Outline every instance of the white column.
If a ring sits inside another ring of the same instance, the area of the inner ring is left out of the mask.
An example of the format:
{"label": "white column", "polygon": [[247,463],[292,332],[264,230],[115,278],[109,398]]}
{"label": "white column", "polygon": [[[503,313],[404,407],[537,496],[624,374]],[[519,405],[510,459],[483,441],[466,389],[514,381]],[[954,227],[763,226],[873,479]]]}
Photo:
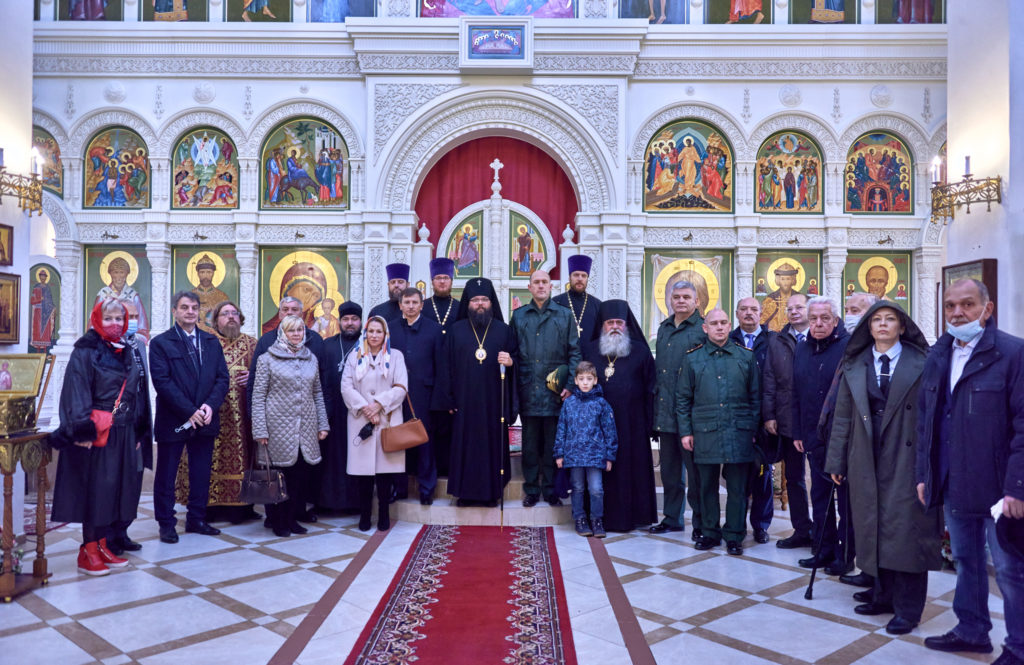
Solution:
{"label": "white column", "polygon": [[936,320],[939,315],[935,306],[936,283],[941,280],[942,248],[937,246],[918,249],[914,253],[914,271],[916,279],[916,286],[914,294],[914,310],[912,316],[931,344],[937,337],[937,329]]}
{"label": "white column", "polygon": [[146,252],[151,268],[150,333],[150,339],[171,327],[170,285],[171,248],[164,240],[157,242],[146,242]]}
{"label": "white column", "polygon": [[258,338],[260,334],[260,322],[258,318],[258,310],[259,286],[257,280],[258,256],[258,249],[256,244],[252,242],[236,242],[235,247],[236,259],[239,266],[239,308],[246,317],[246,323],[243,328],[243,332]]}

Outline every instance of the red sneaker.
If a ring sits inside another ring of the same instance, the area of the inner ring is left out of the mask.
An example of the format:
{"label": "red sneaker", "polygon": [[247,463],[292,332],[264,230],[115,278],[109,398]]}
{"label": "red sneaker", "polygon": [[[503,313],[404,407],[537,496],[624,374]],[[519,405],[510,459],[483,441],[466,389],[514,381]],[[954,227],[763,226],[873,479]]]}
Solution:
{"label": "red sneaker", "polygon": [[108,575],[110,571],[101,558],[96,542],[92,542],[81,545],[77,563],[79,572],[85,574],[95,576],[101,576]]}
{"label": "red sneaker", "polygon": [[98,547],[98,551],[103,563],[108,567],[120,568],[126,566],[130,563],[128,560],[115,555],[107,548],[106,537],[97,542]]}

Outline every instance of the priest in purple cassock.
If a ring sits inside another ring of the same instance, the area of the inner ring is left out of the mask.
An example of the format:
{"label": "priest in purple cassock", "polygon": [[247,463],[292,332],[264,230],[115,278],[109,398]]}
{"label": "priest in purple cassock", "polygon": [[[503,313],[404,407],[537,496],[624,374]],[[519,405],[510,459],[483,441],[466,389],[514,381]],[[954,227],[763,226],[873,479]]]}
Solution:
{"label": "priest in purple cassock", "polygon": [[[485,278],[472,278],[465,284],[456,319],[444,337],[445,346],[438,366],[433,407],[449,411],[453,415],[448,492],[458,498],[458,505],[496,505],[510,477],[508,428],[518,415],[514,359],[518,349],[511,329],[503,320],[501,309],[492,282]],[[503,379],[500,367],[506,368]]]}
{"label": "priest in purple cassock", "polygon": [[647,341],[627,302],[623,300],[610,300],[601,303],[591,340],[582,345],[582,357],[595,365],[604,398],[612,406],[619,443],[619,449],[612,470],[604,475],[604,525],[608,531],[627,531],[654,523],[657,518],[656,496],[650,435],[653,430],[655,379],[655,363]]}

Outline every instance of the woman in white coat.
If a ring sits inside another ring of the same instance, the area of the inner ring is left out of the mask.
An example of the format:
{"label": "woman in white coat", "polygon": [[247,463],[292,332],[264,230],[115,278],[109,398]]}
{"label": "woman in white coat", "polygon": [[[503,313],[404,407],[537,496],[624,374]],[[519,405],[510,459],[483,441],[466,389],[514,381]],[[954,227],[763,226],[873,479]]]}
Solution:
{"label": "woman in white coat", "polygon": [[404,357],[400,351],[391,349],[387,323],[378,315],[367,320],[355,352],[349,354],[341,381],[342,396],[348,409],[348,448],[347,473],[357,478],[359,484],[360,510],[359,529],[365,531],[369,529],[374,483],[377,487],[378,503],[378,530],[386,530],[390,527],[389,504],[392,474],[405,473],[405,452],[384,453],[381,444],[381,429],[403,423],[402,404],[406,397],[408,378]]}

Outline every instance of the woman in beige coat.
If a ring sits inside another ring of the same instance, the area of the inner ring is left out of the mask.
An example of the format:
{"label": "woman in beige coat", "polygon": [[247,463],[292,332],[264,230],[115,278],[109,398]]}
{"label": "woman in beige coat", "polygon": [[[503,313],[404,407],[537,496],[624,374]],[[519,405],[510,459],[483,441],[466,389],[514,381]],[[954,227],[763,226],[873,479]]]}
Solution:
{"label": "woman in beige coat", "polygon": [[294,533],[302,534],[308,531],[298,523],[298,516],[305,512],[307,500],[316,500],[307,495],[313,476],[312,466],[322,461],[319,441],[326,437],[329,428],[319,375],[317,359],[305,345],[306,328],[302,318],[287,315],[279,324],[277,342],[257,359],[252,399],[252,435],[258,445],[258,459],[266,465],[268,453],[271,465],[283,471],[289,498],[280,504],[266,506],[269,525],[277,536],[286,537]]}
{"label": "woman in beige coat", "polygon": [[392,474],[405,473],[405,452],[384,453],[381,444],[381,429],[403,423],[402,404],[406,396],[408,381],[404,357],[400,351],[391,349],[388,327],[383,317],[375,316],[368,319],[357,347],[348,357],[341,381],[342,396],[348,409],[348,445],[347,474],[357,477],[359,485],[360,509],[359,529],[365,531],[369,529],[374,483],[377,487],[378,503],[378,531],[390,528],[389,503]]}

